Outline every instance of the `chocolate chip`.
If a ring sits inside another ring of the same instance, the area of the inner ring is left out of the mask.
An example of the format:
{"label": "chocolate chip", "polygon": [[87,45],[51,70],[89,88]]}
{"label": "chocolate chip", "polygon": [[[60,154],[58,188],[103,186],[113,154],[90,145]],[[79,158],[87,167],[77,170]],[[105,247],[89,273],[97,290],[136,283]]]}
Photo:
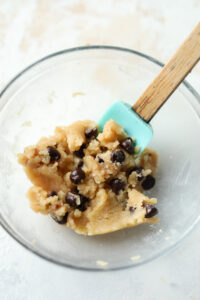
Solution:
{"label": "chocolate chip", "polygon": [[78,209],[82,212],[84,212],[87,208],[85,204],[86,203],[84,203],[80,204],[77,208]]}
{"label": "chocolate chip", "polygon": [[152,175],[148,175],[144,180],[142,183],[142,188],[145,190],[151,189],[155,184],[155,179]]}
{"label": "chocolate chip", "polygon": [[81,183],[81,181],[85,179],[85,172],[80,168],[77,169],[71,172],[70,177],[70,181],[71,179],[72,183],[77,184]]}
{"label": "chocolate chip", "polygon": [[85,130],[85,135],[87,139],[94,138],[96,138],[97,134],[97,128],[87,128],[89,129]]}
{"label": "chocolate chip", "polygon": [[59,151],[55,148],[51,146],[48,146],[47,148],[50,158],[50,162],[56,161],[59,160],[61,156]]}
{"label": "chocolate chip", "polygon": [[83,158],[84,156],[84,151],[83,151],[86,147],[85,143],[84,145],[83,143],[79,150],[75,151],[74,150],[74,155],[80,158]]}
{"label": "chocolate chip", "polygon": [[114,178],[116,179],[112,179],[110,182],[110,185],[113,192],[117,195],[119,194],[120,190],[124,190],[126,185],[126,183],[122,180],[118,178]]}
{"label": "chocolate chip", "polygon": [[104,146],[100,146],[101,153],[102,152],[104,152],[108,149]]}
{"label": "chocolate chip", "polygon": [[82,212],[86,210],[87,209],[86,204],[89,200],[88,198],[83,195],[80,194],[80,198],[81,204],[77,206],[77,210],[78,209]]}
{"label": "chocolate chip", "polygon": [[68,215],[68,211],[64,216],[60,217],[54,216],[56,215],[51,215],[52,219],[56,222],[60,224],[65,224],[67,221]]}
{"label": "chocolate chip", "polygon": [[100,163],[104,163],[104,160],[100,157],[98,156],[97,158],[99,163],[102,164]]}
{"label": "chocolate chip", "polygon": [[130,154],[133,154],[134,152],[134,144],[133,140],[129,137],[126,138],[120,143],[121,147],[125,150]]}
{"label": "chocolate chip", "polygon": [[78,194],[79,194],[79,190],[78,190],[77,186],[73,189],[73,193]]}
{"label": "chocolate chip", "polygon": [[49,192],[48,193],[47,197],[50,197],[57,196],[57,195],[56,191],[53,191],[53,190]]}
{"label": "chocolate chip", "polygon": [[86,204],[89,200],[88,198],[81,194],[75,194],[71,192],[68,192],[66,195],[65,199],[66,203],[70,205],[70,206],[78,209],[83,212],[84,211],[88,208],[86,208]]}
{"label": "chocolate chip", "polygon": [[158,215],[158,209],[152,205],[147,203],[144,205],[144,206],[146,210],[145,218],[150,218],[156,215],[157,213]]}
{"label": "chocolate chip", "polygon": [[131,206],[130,205],[129,210],[131,213],[135,213],[133,212],[137,209],[135,207]]}
{"label": "chocolate chip", "polygon": [[82,168],[83,166],[83,161],[80,161],[78,165],[78,168]]}
{"label": "chocolate chip", "polygon": [[140,174],[142,172],[143,168],[142,167],[138,167],[136,166],[132,168],[129,170],[129,175],[133,172],[137,172],[135,173]]}
{"label": "chocolate chip", "polygon": [[66,203],[70,205],[72,207],[76,207],[81,204],[80,195],[75,194],[71,192],[67,192],[65,198]]}
{"label": "chocolate chip", "polygon": [[117,164],[117,162],[122,163],[125,159],[125,155],[123,151],[118,149],[116,149],[116,150],[112,152],[111,157],[112,162],[116,162]]}
{"label": "chocolate chip", "polygon": [[137,174],[137,179],[138,181],[142,181],[144,178],[144,176],[142,174],[143,168],[141,167],[136,167],[138,166],[131,168],[128,173],[129,176],[132,172],[136,172]]}

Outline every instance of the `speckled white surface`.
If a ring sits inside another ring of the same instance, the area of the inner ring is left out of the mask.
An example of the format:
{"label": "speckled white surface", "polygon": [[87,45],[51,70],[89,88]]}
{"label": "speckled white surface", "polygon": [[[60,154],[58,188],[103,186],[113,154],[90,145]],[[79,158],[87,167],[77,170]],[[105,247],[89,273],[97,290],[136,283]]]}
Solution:
{"label": "speckled white surface", "polygon": [[[0,88],[2,89],[13,76],[29,64],[43,56],[61,49],[82,45],[93,44],[99,44],[116,45],[135,49],[153,56],[165,62],[200,18],[200,0],[163,0],[142,1],[126,0],[85,0],[80,1],[70,0],[6,0],[1,0],[0,5]],[[71,270],[56,266],[41,259],[28,252],[15,242],[4,230],[0,227],[0,300],[11,300],[76,299],[123,299],[162,300],[181,299],[196,300],[200,299],[200,265],[199,224],[194,230],[174,252],[170,254],[144,266],[117,272],[95,273]],[[198,65],[189,76],[188,80],[200,94],[200,65]]]}

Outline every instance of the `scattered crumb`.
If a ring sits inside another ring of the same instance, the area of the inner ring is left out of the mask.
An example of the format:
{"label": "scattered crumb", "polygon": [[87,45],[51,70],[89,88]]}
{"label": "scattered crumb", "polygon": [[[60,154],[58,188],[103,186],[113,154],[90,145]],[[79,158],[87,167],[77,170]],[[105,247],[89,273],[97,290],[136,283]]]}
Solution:
{"label": "scattered crumb", "polygon": [[25,127],[31,127],[32,126],[32,122],[30,121],[26,121],[20,126]]}
{"label": "scattered crumb", "polygon": [[72,13],[77,14],[84,14],[86,12],[86,8],[84,3],[78,3],[76,4],[72,5],[74,6],[68,6],[68,11],[69,9]]}
{"label": "scattered crumb", "polygon": [[72,95],[72,97],[81,96],[85,95],[85,93],[81,92],[74,92]]}
{"label": "scattered crumb", "polygon": [[32,245],[35,245],[36,241],[36,239],[32,239]]}
{"label": "scattered crumb", "polygon": [[165,240],[169,240],[170,238],[168,235],[166,238],[165,236]]}
{"label": "scattered crumb", "polygon": [[17,113],[18,116],[20,116],[23,110],[23,106]]}
{"label": "scattered crumb", "polygon": [[160,234],[162,232],[164,231],[161,229],[159,229]]}
{"label": "scattered crumb", "polygon": [[96,264],[103,267],[108,265],[108,262],[100,260],[98,260],[97,259]]}
{"label": "scattered crumb", "polygon": [[167,283],[166,279],[162,276],[161,275],[160,279],[163,283]]}
{"label": "scattered crumb", "polygon": [[133,261],[140,259],[142,257],[139,255],[135,256],[132,256],[130,259]]}
{"label": "scattered crumb", "polygon": [[48,98],[48,102],[51,104],[52,104],[55,97],[55,91],[52,91],[49,96]]}

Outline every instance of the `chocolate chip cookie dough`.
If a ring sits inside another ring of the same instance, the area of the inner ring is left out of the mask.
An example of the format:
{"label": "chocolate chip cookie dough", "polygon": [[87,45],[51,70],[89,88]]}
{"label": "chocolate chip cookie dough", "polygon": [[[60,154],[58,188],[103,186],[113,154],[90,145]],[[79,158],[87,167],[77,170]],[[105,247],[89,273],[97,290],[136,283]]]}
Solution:
{"label": "chocolate chip cookie dough", "polygon": [[154,205],[158,201],[154,198],[149,198],[143,194],[143,190],[147,190],[153,187],[155,183],[155,174],[157,166],[157,155],[153,150],[145,149],[141,155],[136,154],[136,149],[134,139],[127,136],[122,127],[112,120],[108,121],[105,125],[102,133],[99,132],[98,125],[92,121],[87,120],[85,121],[78,121],[67,127],[56,127],[54,135],[48,138],[42,138],[36,145],[25,148],[24,153],[18,155],[19,163],[23,165],[26,173],[33,185],[29,190],[27,195],[30,200],[31,208],[36,212],[50,215],[57,223],[65,225],[79,233],[89,235],[103,234],[144,223],[153,223],[157,222],[157,218],[153,218],[158,212]]}

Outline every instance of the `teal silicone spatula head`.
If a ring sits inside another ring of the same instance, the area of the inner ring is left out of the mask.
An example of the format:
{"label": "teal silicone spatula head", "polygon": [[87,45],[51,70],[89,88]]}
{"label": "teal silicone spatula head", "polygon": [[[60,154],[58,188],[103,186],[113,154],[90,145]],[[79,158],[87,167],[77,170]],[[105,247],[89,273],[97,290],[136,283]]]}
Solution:
{"label": "teal silicone spatula head", "polygon": [[100,120],[99,124],[101,131],[106,122],[111,119],[119,123],[130,137],[135,137],[136,141],[136,145],[140,146],[140,151],[142,151],[148,144],[152,138],[153,132],[149,122],[159,109],[165,102],[185,77],[192,69],[200,59],[200,22],[198,24],[188,37],[153,81],[140,97],[133,107],[125,103],[118,101],[113,104],[106,112]]}
{"label": "teal silicone spatula head", "polygon": [[137,145],[140,147],[140,151],[141,151],[147,146],[150,141],[152,137],[153,133],[152,127],[147,123],[142,120],[137,113],[134,112],[130,105],[127,104],[119,101],[115,101],[102,117],[99,122],[100,130],[103,130],[103,127],[106,122],[111,119],[113,120],[122,126],[127,134],[131,137],[134,137]]}

